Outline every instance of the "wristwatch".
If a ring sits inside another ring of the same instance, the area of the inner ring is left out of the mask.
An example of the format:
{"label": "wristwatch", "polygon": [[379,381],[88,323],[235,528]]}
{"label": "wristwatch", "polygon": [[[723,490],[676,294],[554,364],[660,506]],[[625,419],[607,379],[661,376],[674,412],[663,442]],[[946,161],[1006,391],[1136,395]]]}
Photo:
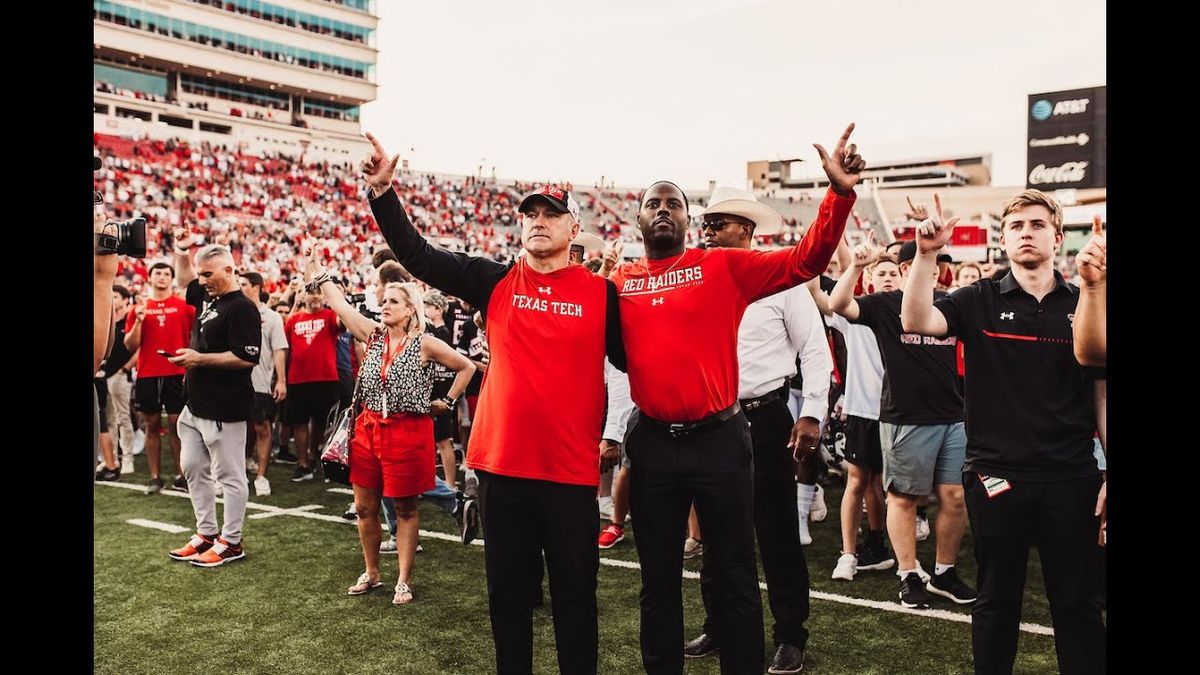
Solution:
{"label": "wristwatch", "polygon": [[447,407],[453,409],[457,403],[457,399],[451,397],[447,395],[443,397],[439,400],[446,404]]}

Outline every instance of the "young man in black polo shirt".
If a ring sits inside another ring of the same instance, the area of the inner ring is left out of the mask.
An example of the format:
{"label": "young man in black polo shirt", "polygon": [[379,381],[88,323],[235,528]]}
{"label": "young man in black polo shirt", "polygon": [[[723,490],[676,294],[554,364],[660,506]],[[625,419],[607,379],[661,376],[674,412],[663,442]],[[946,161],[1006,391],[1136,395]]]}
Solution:
{"label": "young man in black polo shirt", "polygon": [[[260,357],[261,328],[258,308],[240,291],[229,248],[216,244],[203,247],[196,255],[198,278],[187,286],[186,300],[198,310],[190,348],[180,349],[167,360],[186,369],[187,402],[179,418],[182,463],[197,523],[197,533],[183,546],[170,552],[170,557],[204,567],[214,567],[244,557],[241,532],[248,494],[245,464],[246,423],[253,415],[254,395],[251,374]],[[224,527],[217,537],[214,467],[224,498]]]}
{"label": "young man in black polo shirt", "polygon": [[1011,673],[1015,659],[1029,547],[1038,547],[1054,624],[1059,669],[1065,675],[1106,673],[1105,628],[1094,600],[1098,519],[1093,510],[1102,482],[1093,453],[1093,434],[1097,424],[1092,401],[1093,385],[1072,352],[1072,324],[1079,294],[1054,268],[1054,257],[1063,240],[1061,206],[1039,190],[1025,190],[1007,202],[1002,215],[1002,242],[1013,267],[999,280],[985,279],[934,302],[932,293],[937,251],[948,242],[957,218],[944,223],[940,200],[935,194],[936,213],[918,227],[918,253],[911,272],[913,280],[903,300],[901,318],[905,330],[935,337],[955,335],[965,344],[965,392],[968,441],[963,480],[976,549],[979,596],[971,611],[975,673]]}
{"label": "young man in black polo shirt", "polygon": [[[963,397],[957,381],[956,338],[939,339],[903,332],[899,316],[904,290],[890,290],[853,298],[853,289],[860,272],[878,259],[883,249],[864,243],[855,248],[851,273],[842,275],[829,298],[831,308],[852,323],[868,326],[875,335],[884,367],[879,424],[882,453],[883,485],[889,496],[887,502],[887,529],[899,564],[900,602],[905,607],[923,609],[930,607],[929,592],[961,604],[973,603],[977,593],[960,580],[954,569],[966,523],[962,478],[966,436],[963,423]],[[941,506],[937,522],[937,546],[934,575],[924,582],[916,556],[916,529],[918,500],[936,490]],[[893,267],[905,289],[915,281],[908,269],[916,253],[916,242],[908,241],[900,247],[897,262],[882,259],[877,265]],[[932,291],[931,297],[946,297],[945,291]]]}

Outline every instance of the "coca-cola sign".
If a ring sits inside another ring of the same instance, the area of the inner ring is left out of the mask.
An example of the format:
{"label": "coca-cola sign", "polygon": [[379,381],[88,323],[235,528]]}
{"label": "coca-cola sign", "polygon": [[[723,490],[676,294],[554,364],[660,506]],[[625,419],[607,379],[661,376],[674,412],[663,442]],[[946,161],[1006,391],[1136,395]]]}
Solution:
{"label": "coca-cola sign", "polygon": [[1058,166],[1047,167],[1043,164],[1039,164],[1030,171],[1028,178],[1028,185],[1033,186],[1051,184],[1057,185],[1062,184],[1083,182],[1086,178],[1086,172],[1089,162],[1085,161],[1078,161],[1074,162],[1067,162]]}
{"label": "coca-cola sign", "polygon": [[1105,87],[1095,87],[1029,95],[1027,105],[1027,188],[1072,189],[1100,187],[1106,185],[1106,118],[1107,96]]}

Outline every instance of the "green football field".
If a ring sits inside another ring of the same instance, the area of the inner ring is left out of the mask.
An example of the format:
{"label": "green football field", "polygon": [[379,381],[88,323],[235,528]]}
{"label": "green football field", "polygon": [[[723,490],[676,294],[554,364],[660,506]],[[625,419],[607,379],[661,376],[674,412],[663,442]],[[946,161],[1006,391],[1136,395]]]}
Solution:
{"label": "green football field", "polygon": [[[168,559],[167,550],[182,545],[194,530],[194,518],[186,494],[167,490],[161,495],[144,495],[145,458],[137,457],[138,473],[123,476],[120,484],[97,484],[94,489],[94,652],[96,673],[180,673],[214,669],[237,673],[378,673],[382,674],[489,673],[495,670],[487,604],[482,547],[458,544],[454,520],[432,504],[420,505],[423,553],[418,554],[413,579],[415,602],[401,608],[389,604],[396,573],[394,557],[383,556],[383,588],[364,596],[348,597],[344,590],[355,581],[363,566],[356,528],[339,517],[351,500],[343,486],[318,480],[294,485],[287,480],[291,467],[271,466],[272,496],[251,498],[244,530],[246,559],[208,570]],[[829,518],[812,526],[814,543],[806,548],[813,594],[806,673],[971,673],[969,612],[935,596],[933,610],[921,612],[899,608],[895,571],[859,573],[852,583],[829,579],[839,553],[838,488],[827,489]],[[602,553],[598,588],[600,673],[640,673],[637,571],[634,522],[624,542]],[[1057,668],[1040,570],[1035,552],[1031,558],[1016,673],[1054,673]],[[534,611],[535,673],[557,673],[549,598],[545,606]],[[699,633],[703,615],[694,559],[684,564],[685,635],[690,639]],[[973,585],[975,572],[969,531],[959,561],[959,575]],[[716,656],[686,662],[687,673],[719,673]],[[933,536],[917,547],[924,569],[933,569]],[[178,534],[127,521],[136,519],[184,529]],[[763,602],[769,632],[770,618],[764,591]]]}

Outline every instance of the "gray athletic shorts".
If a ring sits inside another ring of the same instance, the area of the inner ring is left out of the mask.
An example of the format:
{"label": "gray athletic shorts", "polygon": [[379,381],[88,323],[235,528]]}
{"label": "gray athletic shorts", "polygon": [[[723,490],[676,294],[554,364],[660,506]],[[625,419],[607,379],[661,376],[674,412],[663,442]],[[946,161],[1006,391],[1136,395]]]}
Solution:
{"label": "gray athletic shorts", "polygon": [[964,423],[924,425],[897,425],[880,421],[880,437],[883,459],[883,489],[915,496],[923,496],[931,493],[935,484],[961,485],[965,454],[966,439]]}

